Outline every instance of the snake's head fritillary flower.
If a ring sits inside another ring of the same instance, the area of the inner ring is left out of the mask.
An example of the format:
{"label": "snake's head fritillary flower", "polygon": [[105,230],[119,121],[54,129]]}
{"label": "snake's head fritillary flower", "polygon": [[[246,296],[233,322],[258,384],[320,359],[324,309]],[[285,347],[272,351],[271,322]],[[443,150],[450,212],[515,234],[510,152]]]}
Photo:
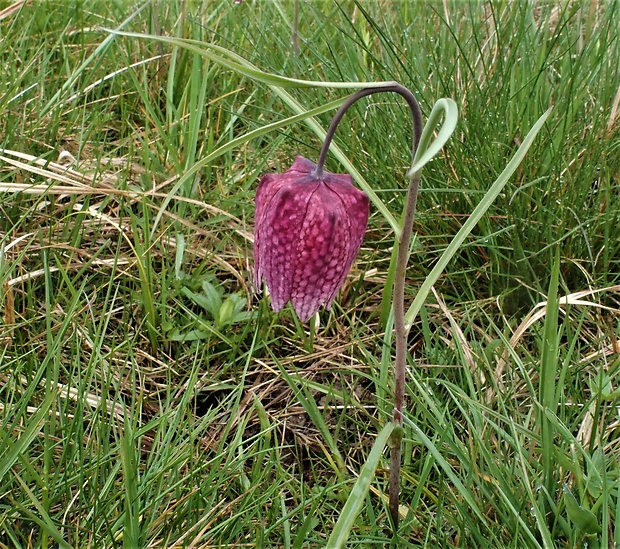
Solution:
{"label": "snake's head fritillary flower", "polygon": [[273,309],[278,312],[290,301],[300,320],[304,322],[311,318],[323,304],[329,308],[344,280],[361,246],[368,220],[369,200],[364,192],[354,187],[351,176],[324,172],[319,176],[315,175],[316,164],[299,155],[289,170],[281,174],[267,174],[262,177],[256,195],[254,254],[255,258],[255,284],[260,287],[263,276],[269,291]]}

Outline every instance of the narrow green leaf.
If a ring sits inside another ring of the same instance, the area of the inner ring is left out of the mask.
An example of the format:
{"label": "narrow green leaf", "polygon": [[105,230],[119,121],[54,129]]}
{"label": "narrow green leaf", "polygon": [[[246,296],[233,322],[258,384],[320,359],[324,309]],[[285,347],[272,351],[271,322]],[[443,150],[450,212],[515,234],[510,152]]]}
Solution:
{"label": "narrow green leaf", "polygon": [[[553,263],[547,298],[547,307],[545,319],[543,340],[541,344],[541,361],[539,377],[539,401],[544,411],[555,413],[555,381],[558,364],[558,348],[559,344],[558,325],[559,302],[558,293],[560,262],[559,247],[557,247]],[[541,433],[541,447],[543,467],[543,481],[548,494],[555,494],[554,479],[554,471],[555,467],[554,452],[555,446],[554,442],[555,432],[554,424],[543,411],[539,414]]]}
{"label": "narrow green leaf", "polygon": [[140,546],[139,542],[140,536],[140,502],[138,496],[138,469],[136,459],[136,452],[135,445],[136,441],[130,421],[125,413],[125,423],[121,443],[121,456],[123,479],[123,486],[125,494],[124,502],[123,541],[123,547],[126,549],[132,549]]}
{"label": "narrow green leaf", "polygon": [[339,88],[352,89],[372,87],[380,87],[395,83],[390,81],[376,82],[358,82],[354,81],[340,82],[310,81],[285,77],[263,71],[250,64],[231,51],[215,44],[203,42],[198,40],[177,38],[165,36],[128,32],[110,29],[103,29],[111,34],[124,36],[133,38],[153,40],[179,47],[200,55],[212,61],[235,71],[256,81],[262,82],[271,86],[305,88]]}
{"label": "narrow green leaf", "polygon": [[41,403],[36,413],[32,416],[19,436],[16,440],[12,440],[10,431],[3,433],[0,446],[3,450],[3,454],[0,460],[0,478],[3,478],[6,473],[11,469],[22,453],[26,452],[29,446],[41,431],[45,423],[45,420],[49,413],[50,408],[56,397],[56,392],[53,391],[47,395],[46,399]]}
{"label": "narrow green leaf", "polygon": [[378,436],[369,455],[360,472],[359,476],[350,493],[327,543],[326,549],[337,549],[344,546],[349,536],[357,516],[368,492],[381,457],[393,431],[395,424],[391,422],[383,427]]}
{"label": "narrow green leaf", "polygon": [[391,256],[390,263],[386,277],[384,288],[382,295],[380,314],[380,322],[383,327],[387,326],[389,316],[392,311],[392,300],[394,281],[399,248],[398,239],[395,238]]}
{"label": "narrow green leaf", "polygon": [[447,265],[457,252],[461,245],[500,193],[522,161],[537,135],[551,112],[551,107],[538,119],[509,163],[474,210],[471,215],[450,243],[432,270],[423,282],[406,314],[405,321],[407,329],[411,327],[420,309],[432,287],[441,275]]}
{"label": "narrow green leaf", "polygon": [[[452,99],[446,98],[440,98],[435,104],[424,127],[419,146],[415,156],[414,162],[407,175],[409,177],[418,172],[431,160],[437,155],[451,136],[455,129],[458,119],[458,108],[456,104]],[[444,116],[444,120],[437,134],[437,137],[431,142],[431,138],[435,132],[443,111]]]}

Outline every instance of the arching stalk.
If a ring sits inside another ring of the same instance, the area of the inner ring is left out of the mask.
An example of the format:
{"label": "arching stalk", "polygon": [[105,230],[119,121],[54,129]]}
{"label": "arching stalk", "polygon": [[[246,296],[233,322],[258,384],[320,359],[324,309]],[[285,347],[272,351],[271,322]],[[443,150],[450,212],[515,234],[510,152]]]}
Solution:
{"label": "arching stalk", "polygon": [[[420,171],[411,174],[400,232],[397,236],[398,253],[395,273],[393,298],[394,324],[396,353],[394,365],[394,400],[393,421],[396,427],[391,436],[391,456],[389,492],[389,508],[395,531],[399,526],[399,493],[403,430],[403,421],[405,390],[407,343],[407,331],[405,323],[405,285],[407,264],[409,256],[409,249],[416,208],[420,177]],[[318,159],[314,176],[320,179],[323,175],[324,165],[329,148],[337,127],[347,110],[358,100],[369,95],[382,92],[395,92],[404,97],[410,108],[413,120],[413,128],[412,163],[413,163],[422,132],[422,116],[418,102],[410,90],[396,82],[380,88],[365,88],[351,95],[339,109],[333,119],[328,130]]]}

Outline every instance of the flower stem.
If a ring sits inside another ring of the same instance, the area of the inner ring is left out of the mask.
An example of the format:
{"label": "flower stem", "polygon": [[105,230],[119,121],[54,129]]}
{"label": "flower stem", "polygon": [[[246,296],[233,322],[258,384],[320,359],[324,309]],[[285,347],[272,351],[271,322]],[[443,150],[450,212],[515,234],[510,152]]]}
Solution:
{"label": "flower stem", "polygon": [[408,331],[405,324],[405,291],[406,271],[409,255],[409,249],[415,214],[420,178],[419,172],[413,174],[410,180],[401,234],[399,239],[394,284],[393,304],[394,312],[394,325],[396,352],[394,367],[394,401],[393,422],[402,429],[394,431],[391,453],[389,499],[389,506],[394,528],[398,529],[399,519],[399,495],[403,417],[404,409],[406,370],[407,342]]}
{"label": "flower stem", "polygon": [[[405,289],[406,271],[409,255],[409,249],[415,214],[421,172],[415,172],[410,179],[401,230],[397,243],[398,247],[394,281],[393,304],[396,354],[394,366],[394,402],[393,421],[396,426],[391,437],[391,455],[389,497],[389,508],[395,532],[397,531],[399,522],[399,494],[402,447],[406,371],[407,339],[408,331],[405,324]],[[418,103],[411,90],[395,82],[378,88],[365,88],[351,95],[339,109],[332,120],[321,149],[314,174],[317,179],[323,177],[324,165],[329,148],[337,127],[345,113],[356,101],[371,94],[383,92],[394,92],[400,94],[407,102],[410,108],[413,120],[413,132],[412,159],[413,163],[422,132],[422,114]]]}
{"label": "flower stem", "polygon": [[412,149],[412,160],[415,155],[420,139],[422,131],[422,117],[420,107],[413,93],[407,88],[395,82],[382,87],[370,88],[364,88],[352,94],[341,106],[334,116],[326,134],[319,156],[314,174],[318,178],[322,177],[326,158],[337,127],[346,112],[355,102],[364,97],[372,94],[386,92],[392,92],[400,94],[407,102],[410,108],[412,114],[414,135]]}

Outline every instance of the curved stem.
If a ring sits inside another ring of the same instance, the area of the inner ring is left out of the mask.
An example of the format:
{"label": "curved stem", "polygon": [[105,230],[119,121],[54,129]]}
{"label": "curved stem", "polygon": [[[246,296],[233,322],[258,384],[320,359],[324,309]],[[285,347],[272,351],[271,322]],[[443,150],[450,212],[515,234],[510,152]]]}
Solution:
{"label": "curved stem", "polygon": [[341,106],[334,116],[331,123],[322,146],[314,174],[318,178],[322,177],[324,169],[324,164],[337,127],[346,112],[355,102],[364,97],[375,93],[392,92],[400,94],[407,102],[410,108],[412,114],[414,135],[412,149],[412,162],[418,146],[422,132],[422,114],[418,103],[412,92],[407,88],[395,82],[385,86],[374,88],[365,88],[351,95]]}
{"label": "curved stem", "polygon": [[[409,254],[409,249],[415,214],[420,178],[420,171],[411,174],[401,230],[396,243],[398,248],[394,280],[393,302],[396,355],[394,366],[394,401],[393,422],[398,428],[394,429],[391,440],[391,455],[389,493],[389,508],[395,531],[399,528],[399,494],[402,447],[406,370],[407,340],[407,331],[405,323],[405,291],[406,271]],[[418,102],[411,91],[397,82],[378,88],[365,88],[351,95],[341,106],[334,117],[327,132],[314,173],[315,178],[323,177],[324,165],[329,148],[337,127],[347,110],[358,100],[368,95],[381,92],[395,92],[404,97],[410,108],[413,120],[412,166],[422,133],[422,116]]]}

